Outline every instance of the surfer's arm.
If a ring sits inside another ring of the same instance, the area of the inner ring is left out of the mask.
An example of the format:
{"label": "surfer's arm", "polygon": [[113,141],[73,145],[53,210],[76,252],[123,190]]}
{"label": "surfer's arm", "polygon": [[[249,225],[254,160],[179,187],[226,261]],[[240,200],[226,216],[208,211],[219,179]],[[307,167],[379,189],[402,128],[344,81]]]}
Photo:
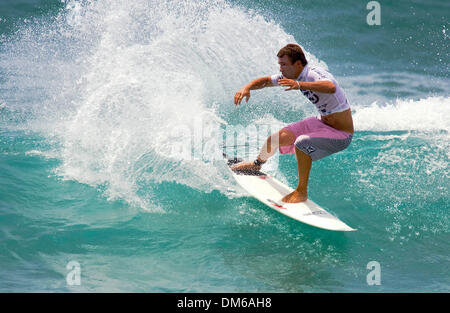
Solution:
{"label": "surfer's arm", "polygon": [[308,90],[309,90],[321,93],[329,93],[331,94],[336,92],[336,87],[334,83],[328,80],[317,81],[311,82],[297,81],[289,79],[282,79],[278,81],[278,85],[285,87],[289,87],[286,91],[295,89]]}
{"label": "surfer's arm", "polygon": [[328,93],[332,94],[336,92],[336,87],[334,83],[328,80],[321,80],[323,81],[307,82],[299,82],[299,85],[300,89],[305,90],[309,90],[321,93]]}
{"label": "surfer's arm", "polygon": [[241,102],[244,97],[246,98],[247,103],[250,97],[250,90],[255,90],[273,86],[273,84],[270,76],[267,77],[264,77],[258,78],[252,81],[246,85],[237,92],[236,93],[234,99],[234,104],[239,106]]}
{"label": "surfer's arm", "polygon": [[261,89],[266,87],[270,87],[274,85],[273,84],[270,76],[266,76],[268,77],[264,77],[258,78],[254,80],[245,86],[247,87],[251,90]]}

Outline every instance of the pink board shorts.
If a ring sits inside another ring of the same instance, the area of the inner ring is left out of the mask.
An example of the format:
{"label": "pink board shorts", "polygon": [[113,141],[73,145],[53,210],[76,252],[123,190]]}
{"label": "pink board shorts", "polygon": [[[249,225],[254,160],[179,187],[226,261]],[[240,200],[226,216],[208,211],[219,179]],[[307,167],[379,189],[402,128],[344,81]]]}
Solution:
{"label": "pink board shorts", "polygon": [[295,135],[296,139],[292,145],[286,146],[279,146],[279,150],[281,154],[295,154],[295,147],[296,147],[311,157],[312,161],[315,161],[332,154],[343,150],[348,147],[352,140],[353,134],[335,129],[327,125],[316,117],[311,117],[304,120],[290,124],[283,128],[290,131]]}

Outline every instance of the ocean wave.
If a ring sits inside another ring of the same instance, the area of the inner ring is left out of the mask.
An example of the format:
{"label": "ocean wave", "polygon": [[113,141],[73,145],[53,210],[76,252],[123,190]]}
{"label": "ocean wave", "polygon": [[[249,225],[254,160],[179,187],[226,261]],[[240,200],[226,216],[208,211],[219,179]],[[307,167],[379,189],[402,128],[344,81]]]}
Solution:
{"label": "ocean wave", "polygon": [[409,99],[398,99],[394,101],[381,104],[374,102],[370,105],[366,106],[356,106],[352,107],[354,114],[354,120],[356,131],[412,131],[435,132],[443,131],[448,134],[450,130],[450,121],[447,117],[450,113],[450,97],[438,96],[433,96],[417,100]]}

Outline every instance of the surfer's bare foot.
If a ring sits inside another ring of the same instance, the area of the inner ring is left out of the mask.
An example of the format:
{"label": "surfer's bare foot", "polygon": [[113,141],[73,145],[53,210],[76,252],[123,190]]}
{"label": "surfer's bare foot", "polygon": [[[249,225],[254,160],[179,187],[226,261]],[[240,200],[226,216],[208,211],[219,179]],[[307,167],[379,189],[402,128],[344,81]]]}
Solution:
{"label": "surfer's bare foot", "polygon": [[261,169],[261,165],[257,165],[253,162],[241,162],[231,166],[231,169],[234,171],[258,171]]}
{"label": "surfer's bare foot", "polygon": [[303,202],[307,200],[307,194],[303,192],[299,192],[298,190],[294,190],[293,192],[289,194],[282,198],[282,201],[286,203],[294,203]]}

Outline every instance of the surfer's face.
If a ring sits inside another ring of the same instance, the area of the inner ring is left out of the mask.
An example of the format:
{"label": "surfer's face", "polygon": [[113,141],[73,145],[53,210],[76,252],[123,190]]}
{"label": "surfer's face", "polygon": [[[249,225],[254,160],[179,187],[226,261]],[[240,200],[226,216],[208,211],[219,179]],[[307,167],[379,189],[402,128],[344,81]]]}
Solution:
{"label": "surfer's face", "polygon": [[286,55],[285,55],[281,57],[278,57],[278,62],[280,66],[280,71],[284,77],[288,78],[289,79],[297,79],[303,69],[303,64],[302,66],[301,61],[297,61],[293,63],[291,62],[290,58]]}

